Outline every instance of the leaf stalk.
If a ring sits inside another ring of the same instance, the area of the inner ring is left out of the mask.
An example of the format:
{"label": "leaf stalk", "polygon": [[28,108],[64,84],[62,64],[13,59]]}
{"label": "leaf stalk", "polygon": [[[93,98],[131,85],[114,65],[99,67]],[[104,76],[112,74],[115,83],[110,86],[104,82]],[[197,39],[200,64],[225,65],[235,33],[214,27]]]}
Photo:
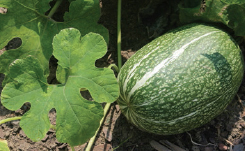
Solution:
{"label": "leaf stalk", "polygon": [[115,64],[111,64],[107,67],[110,69],[114,68],[116,71],[116,72],[120,72],[119,71],[118,65],[117,67]]}
{"label": "leaf stalk", "polygon": [[5,123],[8,122],[16,120],[19,120],[23,117],[12,117],[10,118],[4,119],[0,121],[0,125]]}
{"label": "leaf stalk", "polygon": [[119,70],[121,69],[122,65],[121,50],[121,0],[118,0],[118,9],[117,16],[118,14],[117,19],[117,50],[118,62],[118,66]]}
{"label": "leaf stalk", "polygon": [[50,11],[48,15],[49,18],[52,18],[53,14],[55,13],[62,2],[64,0],[57,0],[55,4],[51,10]]}

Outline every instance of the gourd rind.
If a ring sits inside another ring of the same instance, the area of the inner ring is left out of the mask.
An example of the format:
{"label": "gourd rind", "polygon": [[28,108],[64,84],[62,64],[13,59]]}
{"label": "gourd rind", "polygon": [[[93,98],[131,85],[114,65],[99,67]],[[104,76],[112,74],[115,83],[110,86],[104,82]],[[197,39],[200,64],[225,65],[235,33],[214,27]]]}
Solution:
{"label": "gourd rind", "polygon": [[202,24],[190,24],[169,32],[162,36],[154,40],[142,48],[126,62],[120,71],[118,78],[120,89],[120,98],[118,102],[123,113],[129,121],[140,129],[152,133],[166,135],[181,133],[198,127],[210,121],[222,112],[232,100],[236,94],[242,81],[244,69],[242,53],[239,47],[229,34],[215,27]]}

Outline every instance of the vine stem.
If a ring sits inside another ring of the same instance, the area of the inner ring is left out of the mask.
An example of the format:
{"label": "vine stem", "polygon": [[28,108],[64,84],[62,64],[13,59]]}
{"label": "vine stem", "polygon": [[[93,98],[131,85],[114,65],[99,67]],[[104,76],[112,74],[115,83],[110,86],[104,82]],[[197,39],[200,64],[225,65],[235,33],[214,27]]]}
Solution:
{"label": "vine stem", "polygon": [[0,121],[0,125],[5,123],[8,122],[16,120],[19,120],[23,117],[12,117],[10,118],[4,119]]}
{"label": "vine stem", "polygon": [[117,50],[118,62],[118,66],[119,70],[121,69],[122,65],[121,50],[121,0],[118,0],[118,9],[117,16],[118,14],[117,19]]}
{"label": "vine stem", "polygon": [[119,72],[119,68],[114,64],[110,64],[107,68],[111,68],[109,69],[113,68],[118,72]]}
{"label": "vine stem", "polygon": [[104,108],[104,115],[100,122],[100,126],[99,127],[95,133],[95,134],[90,140],[87,146],[85,151],[90,151],[94,142],[97,135],[104,120],[106,116],[108,111],[109,111],[111,104],[112,103],[107,103]]}
{"label": "vine stem", "polygon": [[52,17],[54,13],[55,13],[62,2],[64,0],[57,0],[54,6],[49,13],[48,16],[50,19]]}

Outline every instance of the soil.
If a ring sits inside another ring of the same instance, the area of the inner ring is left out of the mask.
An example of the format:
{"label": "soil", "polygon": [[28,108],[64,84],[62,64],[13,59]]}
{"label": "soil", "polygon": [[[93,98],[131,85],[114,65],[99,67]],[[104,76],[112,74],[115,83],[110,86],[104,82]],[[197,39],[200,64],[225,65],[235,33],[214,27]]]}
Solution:
{"label": "soil", "polygon": [[[241,151],[245,150],[245,93],[245,83],[243,82],[237,95],[222,114],[205,125],[191,131],[176,135],[166,136],[161,136],[147,133],[139,130],[128,122],[121,113],[117,102],[113,103],[96,139],[95,143],[92,150],[97,151],[109,151],[113,150],[122,151],[168,151],[162,146],[172,147],[172,151],[182,151],[180,149],[192,151],[224,151],[226,150]],[[169,2],[162,0],[127,0],[122,2],[122,55],[125,61],[144,45],[170,29],[177,27],[179,24],[176,18],[178,11],[172,8],[175,8],[174,3],[177,4],[178,0],[173,0],[173,2]],[[66,144],[60,143],[56,140],[54,130],[49,130],[45,138],[38,142],[33,142],[24,134],[19,125],[19,121],[13,121],[0,125],[0,139],[8,140],[8,144],[11,151],[66,151],[72,149]],[[102,0],[101,18],[98,22],[103,25],[109,30],[110,38],[107,55],[102,59],[97,62],[97,66],[104,66],[104,64],[114,63],[117,60],[116,55],[117,40],[116,31],[117,26],[116,22],[117,14],[117,1],[113,0]],[[21,116],[30,108],[30,104],[26,103],[18,111],[10,111],[6,109],[0,104],[0,120],[10,117]],[[4,50],[13,49],[21,45],[21,40],[17,38],[11,41],[4,49],[0,50],[0,55]],[[54,109],[49,112],[50,122],[55,124],[55,120],[56,114]],[[83,151],[88,143],[75,147],[75,151]],[[0,73],[0,83],[3,79],[4,75]],[[244,50],[244,42],[240,47]],[[170,142],[170,145],[166,145],[166,141]],[[173,148],[176,145],[181,148]],[[0,88],[1,93],[2,87]]]}

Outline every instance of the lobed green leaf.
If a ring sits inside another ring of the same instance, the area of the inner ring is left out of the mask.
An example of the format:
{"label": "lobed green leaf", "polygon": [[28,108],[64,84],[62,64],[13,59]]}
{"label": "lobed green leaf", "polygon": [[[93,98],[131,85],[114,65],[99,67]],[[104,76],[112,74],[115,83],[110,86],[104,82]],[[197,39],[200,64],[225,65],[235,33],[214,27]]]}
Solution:
{"label": "lobed green leaf", "polygon": [[6,51],[0,56],[0,73],[5,73],[9,72],[7,66],[16,59],[20,58],[24,58],[31,55],[37,58],[42,65],[46,76],[49,72],[49,60],[52,53],[52,40],[55,34],[57,34],[60,30],[65,28],[72,27],[79,29],[82,35],[92,32],[100,33],[107,41],[108,37],[108,32],[102,25],[96,24],[100,16],[99,0],[81,0],[71,1],[70,7],[70,11],[65,13],[64,22],[58,22],[46,16],[45,12],[49,10],[50,8],[49,4],[50,0],[35,0],[31,1],[23,0],[0,0],[0,7],[4,7],[8,9],[7,14],[0,14],[0,34],[2,35],[0,38],[0,49],[6,46],[9,41],[14,38],[17,37],[21,38],[22,44],[19,48]]}
{"label": "lobed green leaf", "polygon": [[[10,110],[17,110],[26,102],[31,102],[31,108],[23,117],[20,122],[20,125],[28,137],[37,142],[43,138],[50,127],[50,122],[48,116],[49,111],[54,107],[57,113],[56,124],[56,133],[57,139],[61,142],[68,143],[73,146],[79,145],[85,143],[88,139],[92,137],[99,126],[100,121],[103,116],[103,107],[98,103],[105,102],[113,102],[119,97],[119,89],[116,79],[112,70],[107,68],[98,68],[94,65],[96,60],[104,55],[107,52],[106,43],[100,34],[90,33],[81,38],[81,35],[78,29],[68,28],[70,29],[65,29],[55,36],[53,41],[54,55],[58,60],[58,63],[62,72],[57,69],[57,74],[64,78],[64,83],[56,85],[49,85],[46,81],[43,69],[39,61],[32,56],[28,56],[27,58],[15,60],[10,66],[9,75],[14,81],[10,83],[6,84],[2,92],[2,104]],[[88,89],[94,101],[89,101],[82,97],[80,93],[81,88]]]}

